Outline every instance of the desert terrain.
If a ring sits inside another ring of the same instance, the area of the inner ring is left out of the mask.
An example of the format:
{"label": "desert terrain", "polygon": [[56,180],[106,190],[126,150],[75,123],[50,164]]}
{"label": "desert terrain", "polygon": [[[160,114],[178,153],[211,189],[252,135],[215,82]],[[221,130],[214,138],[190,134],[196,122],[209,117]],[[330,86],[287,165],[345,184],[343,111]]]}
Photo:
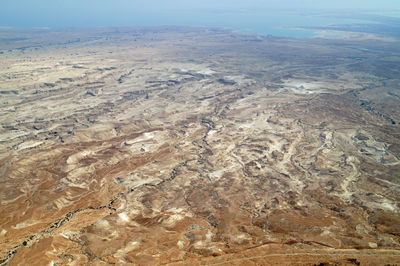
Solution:
{"label": "desert terrain", "polygon": [[396,39],[293,39],[243,34],[217,29],[170,27],[147,28],[104,28],[73,30],[34,29],[30,30],[0,28],[0,265],[340,265],[400,265],[400,42]]}

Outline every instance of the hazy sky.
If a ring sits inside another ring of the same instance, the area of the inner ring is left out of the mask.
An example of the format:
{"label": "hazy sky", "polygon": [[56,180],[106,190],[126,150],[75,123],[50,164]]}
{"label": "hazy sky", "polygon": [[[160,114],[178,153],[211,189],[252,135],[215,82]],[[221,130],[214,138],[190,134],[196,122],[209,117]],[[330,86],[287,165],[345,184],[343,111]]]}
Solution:
{"label": "hazy sky", "polygon": [[192,18],[184,11],[195,10],[201,16],[195,24],[202,24],[202,18],[206,26],[207,15],[212,15],[211,10],[220,10],[239,11],[247,9],[299,8],[306,9],[310,8],[327,9],[381,9],[400,10],[400,0],[239,0],[140,0],[23,0],[1,0],[0,17],[0,26],[37,27],[77,27],[155,25],[183,24]]}

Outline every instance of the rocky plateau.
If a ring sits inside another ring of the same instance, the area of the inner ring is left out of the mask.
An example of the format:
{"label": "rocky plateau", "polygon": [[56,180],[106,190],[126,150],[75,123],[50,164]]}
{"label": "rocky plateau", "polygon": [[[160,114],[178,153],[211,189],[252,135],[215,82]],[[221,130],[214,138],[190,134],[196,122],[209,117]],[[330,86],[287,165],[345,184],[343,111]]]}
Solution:
{"label": "rocky plateau", "polygon": [[258,36],[215,29],[168,27],[147,28],[102,28],[83,30],[20,30],[0,29],[0,265],[337,265],[400,265],[400,42],[396,40],[321,39],[296,39]]}

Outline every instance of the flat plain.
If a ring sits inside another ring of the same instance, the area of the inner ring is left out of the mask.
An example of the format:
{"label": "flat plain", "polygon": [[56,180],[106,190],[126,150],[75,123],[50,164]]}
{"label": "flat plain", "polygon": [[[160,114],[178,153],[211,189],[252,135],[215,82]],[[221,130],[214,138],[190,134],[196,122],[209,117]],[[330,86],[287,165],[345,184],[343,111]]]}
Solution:
{"label": "flat plain", "polygon": [[0,29],[0,260],[2,265],[165,265],[398,265],[400,260],[400,41],[395,39],[352,38],[344,39],[294,39],[242,34],[216,29],[169,27],[147,28],[102,28],[82,30]]}

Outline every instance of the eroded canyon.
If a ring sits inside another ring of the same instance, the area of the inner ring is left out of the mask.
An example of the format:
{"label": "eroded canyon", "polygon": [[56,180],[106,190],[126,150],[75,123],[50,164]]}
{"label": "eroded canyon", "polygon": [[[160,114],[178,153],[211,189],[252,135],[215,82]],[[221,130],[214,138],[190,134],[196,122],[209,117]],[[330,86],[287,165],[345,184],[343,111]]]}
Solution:
{"label": "eroded canyon", "polygon": [[212,29],[158,27],[80,30],[51,30],[13,31],[1,28],[0,65],[0,229],[0,261],[6,265],[107,265],[111,264],[154,265],[164,264],[219,265],[315,265],[371,265],[400,264],[400,45],[398,40],[343,40],[270,38]]}

